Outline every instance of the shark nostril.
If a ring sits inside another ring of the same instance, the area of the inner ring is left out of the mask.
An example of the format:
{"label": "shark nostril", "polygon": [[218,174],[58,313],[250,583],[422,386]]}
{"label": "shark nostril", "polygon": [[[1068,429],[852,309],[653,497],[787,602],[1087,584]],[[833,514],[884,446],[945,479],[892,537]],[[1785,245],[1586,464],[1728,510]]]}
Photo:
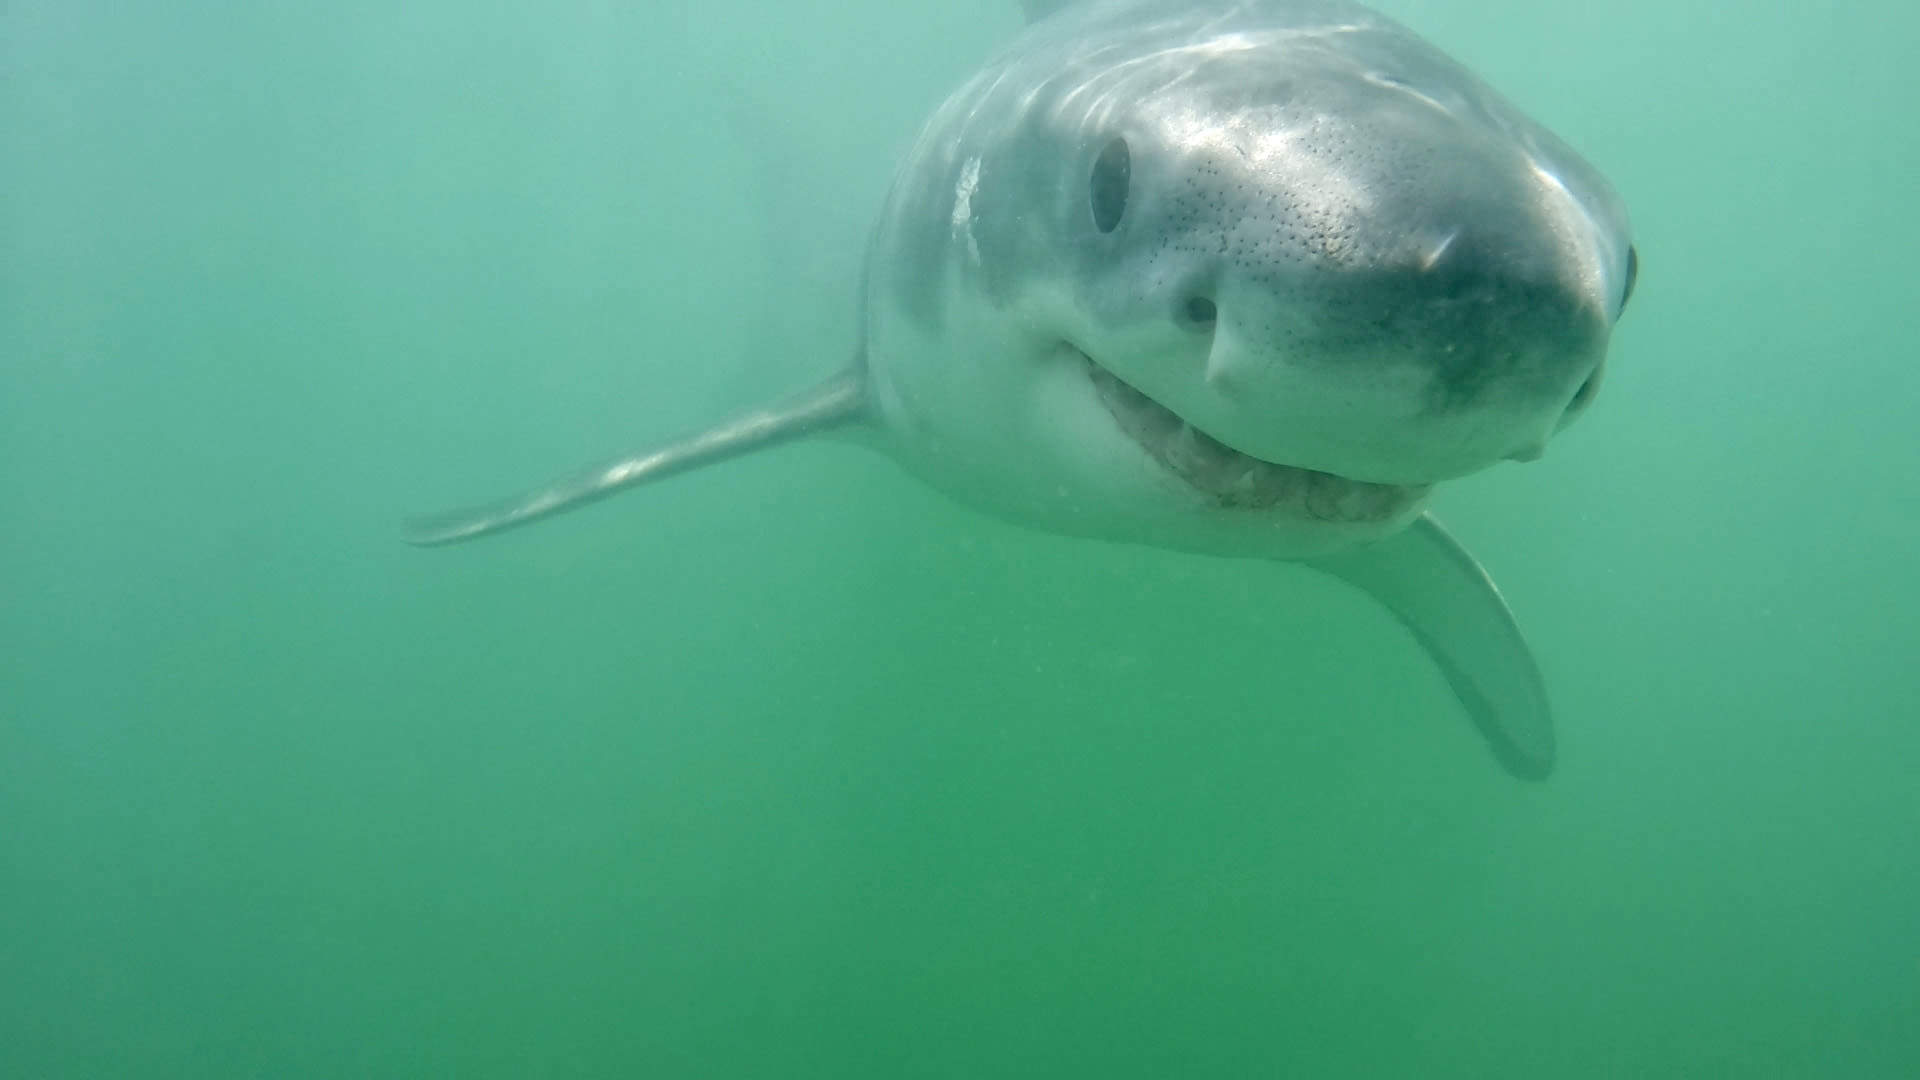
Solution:
{"label": "shark nostril", "polygon": [[1185,323],[1191,328],[1204,331],[1211,331],[1217,322],[1218,312],[1215,302],[1205,297],[1192,297],[1185,302],[1182,311]]}

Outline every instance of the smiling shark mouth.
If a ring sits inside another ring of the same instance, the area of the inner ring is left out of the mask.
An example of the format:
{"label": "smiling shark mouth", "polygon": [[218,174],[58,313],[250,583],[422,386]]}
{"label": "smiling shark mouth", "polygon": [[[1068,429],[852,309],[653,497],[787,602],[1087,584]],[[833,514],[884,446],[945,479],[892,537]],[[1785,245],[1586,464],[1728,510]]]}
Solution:
{"label": "smiling shark mouth", "polygon": [[1387,485],[1353,480],[1328,473],[1261,460],[1233,449],[1183,420],[1180,416],[1111,373],[1080,350],[1072,349],[1084,362],[1099,397],[1121,429],[1173,475],[1225,508],[1254,510],[1295,509],[1315,519],[1331,523],[1368,524],[1383,522],[1410,512],[1429,492],[1430,486]]}

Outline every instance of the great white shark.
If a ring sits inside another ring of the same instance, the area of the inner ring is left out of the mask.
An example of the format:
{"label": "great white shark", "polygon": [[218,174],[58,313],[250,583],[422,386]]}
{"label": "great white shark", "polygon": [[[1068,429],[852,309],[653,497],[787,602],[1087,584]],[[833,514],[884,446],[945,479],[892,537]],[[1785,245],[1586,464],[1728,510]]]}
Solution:
{"label": "great white shark", "polygon": [[1396,22],[1348,0],[1027,0],[1028,27],[935,111],[900,166],[870,239],[859,298],[861,336],[844,371],[800,395],[491,504],[410,522],[407,540],[433,546],[494,534],[679,472],[812,435],[844,435],[883,452],[936,489],[994,516],[1052,532],[1212,555],[1302,561],[1361,588],[1394,613],[1438,666],[1501,765],[1518,778],[1546,778],[1557,756],[1549,702],[1536,662],[1493,581],[1425,510],[1437,485],[1507,460],[1531,460],[1595,398],[1611,332],[1633,292],[1638,264],[1622,199],[1594,167],[1467,69]]}

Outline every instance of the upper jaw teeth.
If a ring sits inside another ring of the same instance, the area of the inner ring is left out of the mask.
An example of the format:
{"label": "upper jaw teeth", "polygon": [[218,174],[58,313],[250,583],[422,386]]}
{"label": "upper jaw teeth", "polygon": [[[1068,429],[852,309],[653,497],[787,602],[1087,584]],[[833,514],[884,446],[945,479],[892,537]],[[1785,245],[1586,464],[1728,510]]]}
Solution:
{"label": "upper jaw teeth", "polygon": [[1207,435],[1082,354],[1097,392],[1122,430],[1186,483],[1228,507],[1260,509],[1288,505],[1303,509],[1308,515],[1330,521],[1379,521],[1411,509],[1425,493],[1426,488],[1368,483],[1254,458],[1230,447]]}

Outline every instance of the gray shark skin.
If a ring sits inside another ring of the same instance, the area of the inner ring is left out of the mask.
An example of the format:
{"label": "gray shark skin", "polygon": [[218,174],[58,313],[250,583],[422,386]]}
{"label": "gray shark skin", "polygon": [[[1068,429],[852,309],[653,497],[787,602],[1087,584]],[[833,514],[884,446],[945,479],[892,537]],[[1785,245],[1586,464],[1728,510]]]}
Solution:
{"label": "gray shark skin", "polygon": [[1596,396],[1610,334],[1633,290],[1638,266],[1622,201],[1594,168],[1467,70],[1400,25],[1346,0],[1028,0],[1029,27],[936,110],[900,166],[869,243],[855,361],[833,380],[789,400],[489,505],[412,522],[406,539],[428,547],[491,535],[678,472],[800,438],[831,433],[871,446],[948,496],[1003,519],[1046,531],[1217,556],[1303,561],[1363,589],[1392,611],[1439,667],[1500,764],[1514,777],[1543,780],[1555,768],[1555,735],[1543,679],[1508,607],[1486,573],[1425,511],[1436,485],[1507,460],[1532,461]]}

